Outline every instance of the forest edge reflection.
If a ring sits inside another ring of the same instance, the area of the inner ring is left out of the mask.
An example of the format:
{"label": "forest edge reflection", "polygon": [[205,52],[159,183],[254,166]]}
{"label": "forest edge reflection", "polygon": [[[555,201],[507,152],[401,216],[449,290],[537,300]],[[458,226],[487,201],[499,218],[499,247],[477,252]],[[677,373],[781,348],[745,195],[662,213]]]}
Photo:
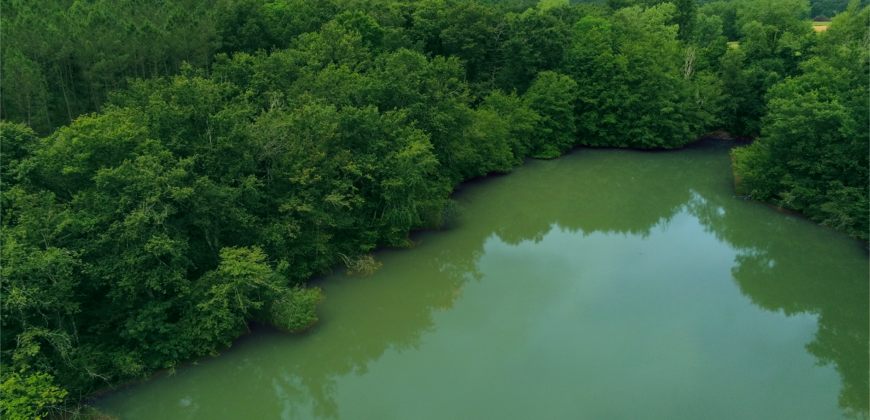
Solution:
{"label": "forest edge reflection", "polygon": [[[868,401],[868,304],[868,284],[851,269],[836,264],[835,250],[816,246],[808,241],[795,241],[782,234],[794,223],[813,223],[770,211],[771,221],[749,225],[742,222],[760,206],[721,192],[730,187],[727,144],[704,141],[677,152],[604,151],[592,149],[575,149],[568,157],[551,161],[534,161],[521,170],[532,180],[523,186],[531,196],[555,193],[561,189],[608,191],[601,194],[581,194],[583,199],[569,207],[547,206],[524,207],[511,205],[510,197],[483,194],[489,208],[503,209],[480,218],[460,221],[459,228],[472,233],[474,239],[440,251],[444,258],[412,262],[418,271],[435,273],[424,294],[406,293],[399,282],[377,309],[364,307],[371,303],[359,301],[360,308],[333,308],[320,315],[321,321],[308,331],[284,339],[293,345],[316,346],[317,350],[271,374],[283,380],[272,383],[292,409],[309,409],[318,418],[339,418],[336,377],[367,372],[369,363],[379,359],[388,350],[398,351],[419,348],[422,336],[434,328],[433,313],[453,307],[467,281],[482,279],[479,264],[485,242],[494,235],[506,243],[516,245],[524,241],[539,241],[554,228],[587,235],[595,232],[646,237],[656,228],[684,212],[696,218],[714,237],[739,251],[731,273],[742,294],[760,308],[789,315],[808,313],[818,315],[818,332],[806,348],[820,363],[833,365],[841,377],[840,406],[848,417],[866,418]],[[590,172],[607,166],[622,153],[656,155],[643,165],[631,166],[629,171],[608,172],[606,177],[555,182],[549,173],[559,165],[569,164],[566,159],[581,159]],[[463,190],[505,182],[511,175],[476,180],[463,185],[454,197],[465,206],[474,205]],[[342,337],[352,336],[352,347],[343,341],[328,342],[330,336],[316,334],[319,328],[342,328]],[[644,217],[627,222],[618,210],[631,207],[645,208]],[[665,178],[667,187],[651,192],[645,179],[652,175]],[[720,151],[723,158],[716,160],[714,170],[699,168],[712,163],[702,155],[712,150]],[[428,239],[445,232],[417,231],[412,238],[425,246]],[[776,264],[789,254],[808,255],[796,264]],[[406,250],[381,250],[377,255],[402,254]],[[856,241],[853,252],[866,254],[866,249]],[[359,278],[331,279],[341,280],[346,287]],[[598,154],[595,160],[586,160],[585,155]],[[681,165],[671,164],[680,153]],[[266,329],[257,334],[280,334]],[[520,217],[525,223],[511,223]],[[359,281],[352,287],[366,287]],[[330,284],[323,283],[326,295]],[[240,346],[249,336],[235,343]],[[375,336],[365,331],[380,331]]]}

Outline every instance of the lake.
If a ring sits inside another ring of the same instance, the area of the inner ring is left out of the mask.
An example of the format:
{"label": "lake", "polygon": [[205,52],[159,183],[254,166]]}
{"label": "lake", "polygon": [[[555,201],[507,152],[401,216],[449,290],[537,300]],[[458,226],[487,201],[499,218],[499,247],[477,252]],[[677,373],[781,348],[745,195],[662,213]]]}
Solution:
{"label": "lake", "polygon": [[531,160],[508,175],[491,176],[463,184],[452,196],[463,206],[463,214],[452,229],[413,232],[414,249],[376,251],[375,258],[385,266],[369,277],[347,277],[340,270],[309,283],[323,288],[324,301],[316,307],[320,321],[302,334],[288,334],[258,324],[220,356],[176,369],[175,373],[108,393],[91,402],[98,409],[125,419],[761,419],[816,419],[868,418],[868,317],[868,246],[797,216],[735,196],[728,142],[701,141],[676,152],[578,148],[555,160]]}

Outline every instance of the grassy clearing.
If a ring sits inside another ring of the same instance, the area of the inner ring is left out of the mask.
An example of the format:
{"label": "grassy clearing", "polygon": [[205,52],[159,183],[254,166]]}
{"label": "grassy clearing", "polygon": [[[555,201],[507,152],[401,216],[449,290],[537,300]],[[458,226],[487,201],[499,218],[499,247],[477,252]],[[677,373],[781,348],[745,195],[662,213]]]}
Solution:
{"label": "grassy clearing", "polygon": [[739,42],[737,41],[732,41],[734,42],[729,42],[727,43],[729,48],[739,48]]}
{"label": "grassy clearing", "polygon": [[826,31],[828,26],[831,22],[812,22],[813,29],[817,32],[821,32]]}

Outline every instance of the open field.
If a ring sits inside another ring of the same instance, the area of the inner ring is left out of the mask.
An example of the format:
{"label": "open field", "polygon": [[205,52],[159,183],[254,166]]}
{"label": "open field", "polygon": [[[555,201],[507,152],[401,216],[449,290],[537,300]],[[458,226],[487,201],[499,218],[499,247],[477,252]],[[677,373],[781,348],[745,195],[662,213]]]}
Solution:
{"label": "open field", "polygon": [[828,26],[831,22],[812,22],[813,28],[816,32],[821,32],[826,31]]}

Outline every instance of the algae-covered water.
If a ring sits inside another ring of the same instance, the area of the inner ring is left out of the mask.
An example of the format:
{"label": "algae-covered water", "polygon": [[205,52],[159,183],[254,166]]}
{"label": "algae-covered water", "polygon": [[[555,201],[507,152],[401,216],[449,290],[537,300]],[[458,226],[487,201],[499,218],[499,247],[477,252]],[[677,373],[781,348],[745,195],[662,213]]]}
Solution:
{"label": "algae-covered water", "polygon": [[370,277],[346,277],[340,272],[311,283],[322,288],[325,301],[318,306],[319,323],[295,336],[258,325],[219,357],[181,368],[175,373],[106,394],[92,403],[102,411],[127,419],[787,419],[868,418],[868,253],[866,245],[797,217],[735,196],[728,144],[701,142],[679,151],[649,152],[579,148],[556,160],[528,162],[509,175],[493,176],[464,184],[453,196],[464,208],[462,217],[452,230],[415,232],[413,249],[380,251],[374,255],[385,267]]}

